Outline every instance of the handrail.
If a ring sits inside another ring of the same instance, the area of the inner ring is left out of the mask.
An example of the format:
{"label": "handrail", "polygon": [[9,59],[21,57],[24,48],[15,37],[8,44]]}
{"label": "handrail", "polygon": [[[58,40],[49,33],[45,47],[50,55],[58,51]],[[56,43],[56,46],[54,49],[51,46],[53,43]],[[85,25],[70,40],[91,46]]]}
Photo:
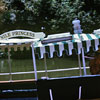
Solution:
{"label": "handrail", "polygon": [[[78,67],[74,67],[76,68],[71,68],[61,69],[49,70],[47,70],[47,72],[53,72],[64,71],[77,70],[80,68]],[[21,74],[27,74],[36,73],[34,71],[30,71],[28,72],[15,72],[11,73],[12,74],[12,75]],[[45,71],[46,70],[39,70],[41,71],[37,71],[37,73],[44,73]],[[0,75],[9,75],[10,73],[5,73],[0,73]],[[86,67],[86,69],[89,69],[89,67]],[[82,69],[84,68],[82,67],[81,67]]]}

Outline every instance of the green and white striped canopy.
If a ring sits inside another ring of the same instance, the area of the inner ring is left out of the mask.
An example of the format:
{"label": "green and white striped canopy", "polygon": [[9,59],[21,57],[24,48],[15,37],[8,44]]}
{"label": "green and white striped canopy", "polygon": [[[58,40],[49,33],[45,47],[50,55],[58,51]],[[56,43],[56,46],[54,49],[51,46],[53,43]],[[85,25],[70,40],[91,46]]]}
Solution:
{"label": "green and white striped canopy", "polygon": [[72,35],[72,40],[57,42],[52,43],[44,44],[41,43],[41,40],[37,39],[14,39],[0,40],[0,48],[3,52],[6,48],[9,48],[10,51],[13,47],[16,52],[19,47],[21,51],[22,50],[23,50],[24,47],[26,47],[26,49],[30,49],[31,44],[34,43],[35,53],[36,53],[40,56],[38,57],[42,59],[44,55],[44,53],[48,53],[48,57],[53,58],[54,54],[54,52],[57,52],[57,54],[60,58],[63,54],[63,50],[64,52],[65,50],[67,55],[72,55],[73,51],[72,53],[73,49],[75,50],[77,54],[81,54],[81,50],[82,46],[84,48],[85,52],[89,52],[91,46],[93,47],[95,51],[98,50],[98,46],[100,43],[100,35],[94,34],[76,34]]}
{"label": "green and white striped canopy", "polygon": [[63,41],[54,43],[42,44],[41,41],[37,42],[34,43],[35,53],[37,53],[41,59],[44,57],[44,53],[48,53],[48,57],[53,58],[54,54],[54,52],[57,52],[57,54],[60,58],[63,54],[63,50],[64,52],[65,50],[67,55],[72,55],[73,48],[75,50],[77,54],[81,54],[81,50],[83,46],[84,50],[86,53],[89,52],[91,46],[93,47],[95,51],[98,50],[98,46],[100,43],[100,36],[96,34],[75,34],[73,35],[72,36],[72,41]]}

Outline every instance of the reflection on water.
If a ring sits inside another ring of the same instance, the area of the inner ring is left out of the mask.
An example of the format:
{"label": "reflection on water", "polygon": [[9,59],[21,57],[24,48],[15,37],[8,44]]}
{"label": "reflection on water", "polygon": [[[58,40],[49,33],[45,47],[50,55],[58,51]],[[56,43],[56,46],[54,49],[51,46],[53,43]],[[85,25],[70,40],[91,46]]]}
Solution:
{"label": "reflection on water", "polygon": [[0,72],[3,72],[4,68],[3,65],[4,67],[4,62],[5,61],[1,60],[0,68]]}

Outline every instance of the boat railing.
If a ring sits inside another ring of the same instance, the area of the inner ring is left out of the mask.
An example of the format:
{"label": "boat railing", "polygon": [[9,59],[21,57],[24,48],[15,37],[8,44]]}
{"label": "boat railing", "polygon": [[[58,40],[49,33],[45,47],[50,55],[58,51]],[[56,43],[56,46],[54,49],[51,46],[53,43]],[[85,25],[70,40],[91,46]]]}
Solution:
{"label": "boat railing", "polygon": [[[27,74],[25,75],[30,74],[34,74],[36,72],[32,71],[29,71],[25,72],[18,72],[4,73],[0,73],[0,76],[4,76],[9,75],[7,76],[11,75],[9,76],[14,75],[18,75]],[[59,72],[68,71],[79,70],[79,67],[73,67],[75,68],[71,68],[57,69],[47,70],[48,73],[53,72]],[[45,73],[45,70],[38,70],[37,73]],[[89,69],[89,66],[87,66],[86,69]],[[83,70],[83,67],[80,68]],[[9,79],[10,81],[10,78]],[[12,79],[12,81],[13,81],[13,80]]]}

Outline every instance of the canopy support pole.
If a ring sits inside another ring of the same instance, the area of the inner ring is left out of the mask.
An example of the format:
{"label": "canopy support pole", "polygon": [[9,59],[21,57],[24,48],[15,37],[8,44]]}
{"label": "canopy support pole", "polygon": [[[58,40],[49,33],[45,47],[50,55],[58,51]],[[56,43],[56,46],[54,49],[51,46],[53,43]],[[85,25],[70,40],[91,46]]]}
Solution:
{"label": "canopy support pole", "polygon": [[82,75],[82,71],[81,66],[80,54],[78,54],[78,59],[79,67],[79,71],[80,77]]}
{"label": "canopy support pole", "polygon": [[[86,67],[84,54],[84,49],[82,45],[81,51],[82,55],[82,59],[83,67],[84,75],[86,75]],[[80,40],[82,44],[82,36],[80,34]]]}
{"label": "canopy support pole", "polygon": [[46,59],[46,54],[44,52],[44,60],[45,68],[46,78],[48,78],[47,66]]}
{"label": "canopy support pole", "polygon": [[11,70],[11,62],[10,55],[10,51],[8,47],[8,59],[9,69],[10,81],[12,81],[12,77]]}
{"label": "canopy support pole", "polygon": [[33,64],[35,74],[35,78],[37,81],[37,73],[36,62],[34,49],[34,44],[32,44],[32,52]]}
{"label": "canopy support pole", "polygon": [[84,48],[82,46],[82,59],[83,65],[84,75],[88,74],[86,72],[86,67],[84,54]]}

